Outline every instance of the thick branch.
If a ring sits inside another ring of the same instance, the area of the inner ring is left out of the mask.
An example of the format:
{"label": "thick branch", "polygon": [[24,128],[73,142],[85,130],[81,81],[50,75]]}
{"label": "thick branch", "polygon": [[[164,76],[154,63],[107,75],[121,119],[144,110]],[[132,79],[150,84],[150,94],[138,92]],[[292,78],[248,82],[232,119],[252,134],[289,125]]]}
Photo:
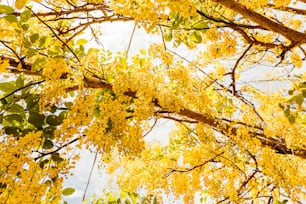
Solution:
{"label": "thick branch", "polygon": [[297,31],[284,26],[281,24],[277,23],[262,15],[256,12],[246,8],[245,6],[241,4],[234,0],[212,0],[218,3],[235,11],[240,14],[244,17],[256,23],[269,30],[282,35],[288,39],[294,44],[299,44],[306,43],[306,34]]}
{"label": "thick branch", "polygon": [[[230,122],[225,122],[225,120],[219,119],[210,115],[193,111],[189,109],[182,109],[181,111],[174,113],[184,118],[188,118],[192,120],[198,121],[210,126],[225,135],[232,136],[238,136],[238,128],[231,125],[230,126]],[[287,147],[287,145],[284,140],[276,136],[274,137],[267,137],[264,133],[264,129],[260,127],[256,127],[253,132],[248,132],[251,136],[259,140],[263,146],[267,146],[274,150],[278,153],[284,154],[295,155],[300,157],[306,160],[306,149],[297,149],[293,150]],[[84,84],[86,88],[100,88],[109,90],[113,90],[113,86],[108,82],[95,77],[84,77]],[[125,91],[124,94],[133,98],[137,97],[135,91]],[[157,107],[163,109],[163,107],[159,105],[158,99],[153,99],[152,102]],[[74,86],[65,90],[70,91],[77,90],[81,87],[78,86]],[[10,65],[12,66],[16,65],[16,61],[10,60]],[[249,125],[247,124],[243,126],[249,127]],[[239,123],[242,125],[245,123]]]}
{"label": "thick branch", "polygon": [[300,9],[289,7],[279,7],[273,4],[268,4],[267,6],[271,8],[287,12],[291,12],[292,14],[292,12],[300,15],[306,15],[306,10],[302,9]]}

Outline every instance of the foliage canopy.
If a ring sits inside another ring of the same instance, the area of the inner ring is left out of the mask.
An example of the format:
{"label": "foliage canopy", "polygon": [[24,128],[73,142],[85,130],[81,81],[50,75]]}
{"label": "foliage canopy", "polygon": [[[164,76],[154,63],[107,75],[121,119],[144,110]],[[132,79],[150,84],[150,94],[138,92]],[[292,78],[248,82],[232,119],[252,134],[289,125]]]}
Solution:
{"label": "foliage canopy", "polygon": [[[132,197],[137,197],[135,193],[142,188],[147,194],[140,202],[159,201],[162,194],[182,199],[187,203],[192,203],[196,193],[200,193],[203,203],[206,198],[215,203],[281,203],[283,199],[301,204],[306,198],[306,120],[304,99],[306,95],[305,47],[306,43],[306,0],[261,0],[257,1],[239,0],[137,0],[95,1],[75,0],[33,1],[17,0],[10,4],[2,2],[0,6],[0,69],[2,80],[0,87],[1,156],[0,163],[0,201],[6,203],[60,203],[63,195],[71,195],[75,189],[62,187],[63,180],[80,156],[74,151],[85,146],[101,155],[108,172],[116,177],[118,186]],[[143,28],[148,33],[160,36],[160,43],[152,43],[148,49],[141,49],[136,56],[129,56],[129,48],[123,53],[113,53],[99,44],[99,39],[103,38],[102,23],[135,21],[135,28]],[[163,145],[146,142],[145,137],[160,119],[175,121],[175,127],[169,135],[169,143]],[[196,54],[192,60],[178,52],[183,49]]]}

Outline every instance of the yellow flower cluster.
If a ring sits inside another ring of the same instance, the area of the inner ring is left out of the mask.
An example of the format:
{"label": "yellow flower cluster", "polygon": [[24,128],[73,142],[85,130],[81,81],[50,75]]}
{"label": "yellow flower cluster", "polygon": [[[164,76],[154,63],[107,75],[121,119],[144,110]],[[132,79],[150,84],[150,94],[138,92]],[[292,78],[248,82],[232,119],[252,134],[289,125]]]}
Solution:
{"label": "yellow flower cluster", "polygon": [[9,61],[7,60],[1,60],[0,58],[0,73],[5,72],[6,72],[8,67],[9,67]]}
{"label": "yellow flower cluster", "polygon": [[32,151],[34,147],[38,148],[41,144],[42,140],[41,137],[42,131],[36,132],[30,132],[25,136],[17,139],[12,137],[2,137],[3,140],[0,145],[0,149],[3,154],[0,160],[0,170],[1,174],[0,181],[2,187],[0,189],[0,198],[1,202],[10,203],[12,204],[17,203],[41,203],[41,199],[45,198],[46,193],[50,187],[42,181],[48,178],[48,170],[43,169],[37,164],[32,157]]}
{"label": "yellow flower cluster", "polygon": [[68,72],[68,67],[66,63],[65,59],[61,58],[48,58],[47,61],[44,66],[42,71],[42,75],[48,80],[56,80],[60,79],[63,74]]}

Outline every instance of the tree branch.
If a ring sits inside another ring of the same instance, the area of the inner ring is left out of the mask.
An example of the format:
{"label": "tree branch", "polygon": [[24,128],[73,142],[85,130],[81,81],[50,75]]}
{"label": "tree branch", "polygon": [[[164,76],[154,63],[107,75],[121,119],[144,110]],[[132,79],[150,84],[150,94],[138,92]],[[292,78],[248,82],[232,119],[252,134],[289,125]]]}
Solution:
{"label": "tree branch", "polygon": [[297,31],[284,26],[282,24],[275,22],[264,16],[256,12],[246,8],[245,6],[234,0],[212,0],[226,7],[235,11],[240,14],[244,17],[252,21],[269,30],[282,35],[288,39],[293,43],[291,44],[299,44],[306,43],[306,34]]}
{"label": "tree branch", "polygon": [[171,175],[171,174],[176,172],[177,173],[184,173],[193,171],[193,170],[201,167],[210,162],[215,162],[215,159],[225,153],[224,151],[220,153],[215,155],[213,158],[206,161],[198,165],[196,165],[190,168],[180,169],[172,169],[167,173],[164,175],[164,179],[165,178]]}

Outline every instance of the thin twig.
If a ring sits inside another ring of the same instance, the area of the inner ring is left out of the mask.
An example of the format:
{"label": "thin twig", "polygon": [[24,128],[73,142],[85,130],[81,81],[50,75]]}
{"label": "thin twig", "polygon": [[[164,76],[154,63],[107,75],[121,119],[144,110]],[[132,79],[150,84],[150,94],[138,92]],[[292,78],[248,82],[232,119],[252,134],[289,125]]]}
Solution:
{"label": "thin twig", "polygon": [[49,152],[45,152],[33,151],[34,152],[40,153],[41,154],[33,159],[36,161],[41,158],[45,156],[50,155],[59,151],[65,147],[71,144],[72,144],[80,139],[82,137],[78,137],[74,139],[67,143],[66,143],[63,145],[54,150]]}
{"label": "thin twig", "polygon": [[1,40],[0,41],[6,48],[7,48],[14,53],[14,54],[18,59],[20,61],[21,65],[24,65],[24,63],[22,59],[17,53],[16,51],[6,44],[7,43]]}
{"label": "thin twig", "polygon": [[211,159],[207,160],[204,162],[198,165],[196,165],[190,168],[180,169],[171,169],[167,174],[166,173],[164,177],[168,177],[169,176],[173,173],[175,172],[178,173],[186,173],[191,171],[197,168],[201,167],[210,162],[215,162],[215,159],[221,155],[225,153],[224,151],[216,155]]}
{"label": "thin twig", "polygon": [[45,82],[45,80],[40,80],[42,81],[33,82],[17,89],[8,94],[1,98],[0,99],[1,100],[2,100],[16,93],[17,92],[22,90],[28,87],[40,84],[41,83]]}
{"label": "thin twig", "polygon": [[236,74],[235,72],[240,62],[244,57],[249,50],[250,50],[253,45],[253,43],[250,43],[249,45],[238,59],[235,64],[230,74],[231,74],[232,79],[232,83],[231,85],[233,89],[233,93],[231,94],[236,95],[236,78],[235,74]]}
{"label": "thin twig", "polygon": [[90,172],[86,185],[83,195],[82,200],[82,202],[84,202],[87,190],[90,182],[93,171],[97,158],[98,152],[96,152],[94,158],[93,164],[92,164]]}
{"label": "thin twig", "polygon": [[154,123],[150,128],[143,136],[143,138],[147,136],[153,129],[157,123],[158,120],[156,119],[155,118]]}
{"label": "thin twig", "polygon": [[136,24],[134,24],[134,27],[132,32],[130,38],[127,50],[126,55],[127,58],[129,51],[132,41],[135,31],[136,28]]}

